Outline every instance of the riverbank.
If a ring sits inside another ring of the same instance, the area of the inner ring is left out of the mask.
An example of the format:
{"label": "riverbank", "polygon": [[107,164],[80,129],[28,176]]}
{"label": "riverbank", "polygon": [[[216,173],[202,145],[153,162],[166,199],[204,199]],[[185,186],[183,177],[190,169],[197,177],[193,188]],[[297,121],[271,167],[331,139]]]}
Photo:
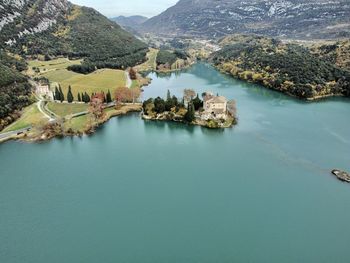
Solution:
{"label": "riverbank", "polygon": [[212,63],[211,64],[212,66],[221,73],[229,76],[236,79],[249,83],[260,85],[264,88],[280,92],[291,97],[301,100],[310,102],[323,100],[328,98],[337,97],[346,97],[344,94],[340,93],[332,93],[322,94],[318,93],[314,95],[306,96],[305,97],[305,93],[299,94],[298,95],[288,90],[288,87],[286,86],[275,87],[271,86],[267,80],[265,82],[263,79],[257,78],[259,79],[254,79],[254,75],[258,75],[261,73],[251,73],[253,77],[249,78],[248,79],[245,75],[233,74],[231,70],[226,68],[223,64],[216,65]]}
{"label": "riverbank", "polygon": [[26,128],[9,132],[9,136],[0,137],[0,143],[12,140],[17,140],[29,142],[35,142],[46,141],[56,137],[68,137],[90,135],[94,133],[99,127],[107,122],[113,117],[125,115],[132,112],[142,112],[142,104],[138,103],[134,104],[124,104],[110,108],[105,108],[102,117],[98,119],[95,119],[90,112],[84,112],[76,117],[67,116],[58,118],[53,121],[48,121],[37,123],[29,129]]}
{"label": "riverbank", "polygon": [[163,112],[163,113],[152,115],[153,116],[142,114],[142,119],[146,120],[147,121],[161,121],[174,122],[189,125],[199,126],[211,129],[221,129],[230,128],[236,125],[237,125],[237,118],[231,117],[233,116],[229,116],[224,120],[212,119],[206,120],[202,119],[199,117],[195,117],[195,118],[192,122],[185,121],[183,116],[179,114],[176,114],[172,112]]}

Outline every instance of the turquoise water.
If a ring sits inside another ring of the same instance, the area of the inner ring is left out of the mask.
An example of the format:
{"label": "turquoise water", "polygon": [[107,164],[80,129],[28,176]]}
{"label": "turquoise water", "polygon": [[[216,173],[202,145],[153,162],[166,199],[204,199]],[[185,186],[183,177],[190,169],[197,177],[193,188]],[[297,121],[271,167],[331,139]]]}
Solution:
{"label": "turquoise water", "polygon": [[147,263],[182,262],[343,262],[349,262],[350,228],[350,186],[333,178],[328,172],[334,168],[350,170],[350,100],[335,99],[314,103],[301,102],[272,91],[238,81],[219,73],[206,64],[197,64],[188,71],[161,78],[152,73],[153,83],[145,89],[144,97],[165,96],[167,89],[179,96],[184,88],[193,88],[200,92],[209,90],[237,101],[239,124],[236,128],[218,131],[169,123],[143,122],[137,114],[112,119],[92,137],[58,139],[39,144],[12,142],[0,145],[0,262],[8,263],[108,262],[143,262]]}

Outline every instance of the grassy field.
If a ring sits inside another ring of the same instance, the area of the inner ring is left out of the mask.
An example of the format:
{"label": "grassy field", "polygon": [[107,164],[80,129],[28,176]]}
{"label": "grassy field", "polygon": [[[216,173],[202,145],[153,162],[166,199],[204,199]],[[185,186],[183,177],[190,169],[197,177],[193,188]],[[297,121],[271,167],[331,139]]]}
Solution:
{"label": "grassy field", "polygon": [[25,108],[21,117],[15,122],[3,130],[3,132],[6,132],[18,130],[26,127],[31,125],[34,126],[38,126],[47,122],[48,119],[39,111],[36,103]]}
{"label": "grassy field", "polygon": [[34,69],[32,68],[37,68],[40,70],[40,74],[49,73],[47,72],[54,71],[65,70],[68,66],[77,64],[81,64],[81,60],[70,60],[66,58],[59,58],[54,60],[46,61],[32,60],[28,61],[29,74],[35,74]]}
{"label": "grassy field", "polygon": [[78,131],[80,132],[84,132],[86,129],[89,123],[90,116],[89,114],[74,118],[66,122],[65,122],[64,126],[65,130],[71,129],[76,132]]}
{"label": "grassy field", "polygon": [[[61,85],[64,95],[66,96],[69,84],[72,88],[74,98],[76,101],[78,92],[86,92],[89,94],[103,91],[106,93],[110,90],[113,97],[113,92],[117,87],[126,86],[126,81],[125,72],[121,70],[102,69],[86,75],[73,72],[66,69],[69,65],[76,64],[81,64],[80,60],[71,61],[65,58],[61,58],[49,61],[28,61],[30,70],[26,74],[35,77],[44,77],[50,80],[52,89],[59,84]],[[40,69],[40,73],[35,73],[32,69],[32,67],[36,67]]]}
{"label": "grassy field", "polygon": [[69,78],[59,82],[62,88],[64,94],[67,94],[68,86],[71,85],[74,98],[77,100],[77,92],[86,92],[90,95],[94,92],[100,92],[102,91],[107,93],[109,89],[113,96],[114,91],[117,87],[121,87],[125,86],[126,81],[125,72],[120,70],[102,69],[87,75],[78,74]]}
{"label": "grassy field", "polygon": [[56,114],[61,117],[64,117],[68,115],[77,113],[85,111],[87,111],[88,107],[88,105],[86,104],[77,104],[59,103],[49,102],[47,106],[47,108]]}
{"label": "grassy field", "polygon": [[[91,116],[92,115],[88,114],[86,115],[70,119],[64,123],[64,129],[66,130],[71,129],[76,132],[85,132],[88,126],[92,124]],[[129,112],[137,111],[141,111],[142,107],[142,104],[127,104],[129,105],[124,105],[121,107],[117,109],[114,107],[108,108],[104,110],[105,114],[103,122],[108,120],[113,117],[121,115],[124,115]]]}

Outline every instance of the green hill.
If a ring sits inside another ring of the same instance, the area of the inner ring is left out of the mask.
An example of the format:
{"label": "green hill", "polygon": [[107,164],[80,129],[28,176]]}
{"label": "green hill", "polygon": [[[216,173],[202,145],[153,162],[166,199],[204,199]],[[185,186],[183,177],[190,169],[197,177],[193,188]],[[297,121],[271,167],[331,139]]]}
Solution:
{"label": "green hill", "polygon": [[261,84],[269,88],[303,99],[312,99],[336,95],[350,96],[350,72],[337,66],[331,62],[312,54],[308,48],[294,44],[285,44],[278,40],[257,36],[239,36],[237,35],[226,38],[221,41],[223,48],[219,51],[214,53],[211,58],[214,64],[220,69],[228,73],[237,78]]}

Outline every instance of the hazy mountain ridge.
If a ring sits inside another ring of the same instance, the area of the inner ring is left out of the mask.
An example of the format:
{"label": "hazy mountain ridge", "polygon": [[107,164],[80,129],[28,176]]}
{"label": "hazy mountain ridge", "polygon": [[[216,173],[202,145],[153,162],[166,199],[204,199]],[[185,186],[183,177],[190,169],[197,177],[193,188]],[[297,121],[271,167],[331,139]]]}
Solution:
{"label": "hazy mountain ridge", "polygon": [[254,0],[250,1],[232,0],[180,0],[177,4],[159,15],[150,19],[144,23],[141,28],[144,33],[148,32],[152,33],[168,35],[189,35],[209,37],[219,37],[235,33],[252,33],[272,36],[304,38],[320,38],[350,36],[350,0],[324,0],[318,1],[292,0],[288,1],[284,0],[273,1],[269,0]]}
{"label": "hazy mountain ridge", "polygon": [[146,17],[138,15],[134,15],[136,16],[121,16],[110,18],[110,19],[118,24],[123,27],[128,27],[135,28],[135,26],[139,25],[147,21],[149,19]]}

